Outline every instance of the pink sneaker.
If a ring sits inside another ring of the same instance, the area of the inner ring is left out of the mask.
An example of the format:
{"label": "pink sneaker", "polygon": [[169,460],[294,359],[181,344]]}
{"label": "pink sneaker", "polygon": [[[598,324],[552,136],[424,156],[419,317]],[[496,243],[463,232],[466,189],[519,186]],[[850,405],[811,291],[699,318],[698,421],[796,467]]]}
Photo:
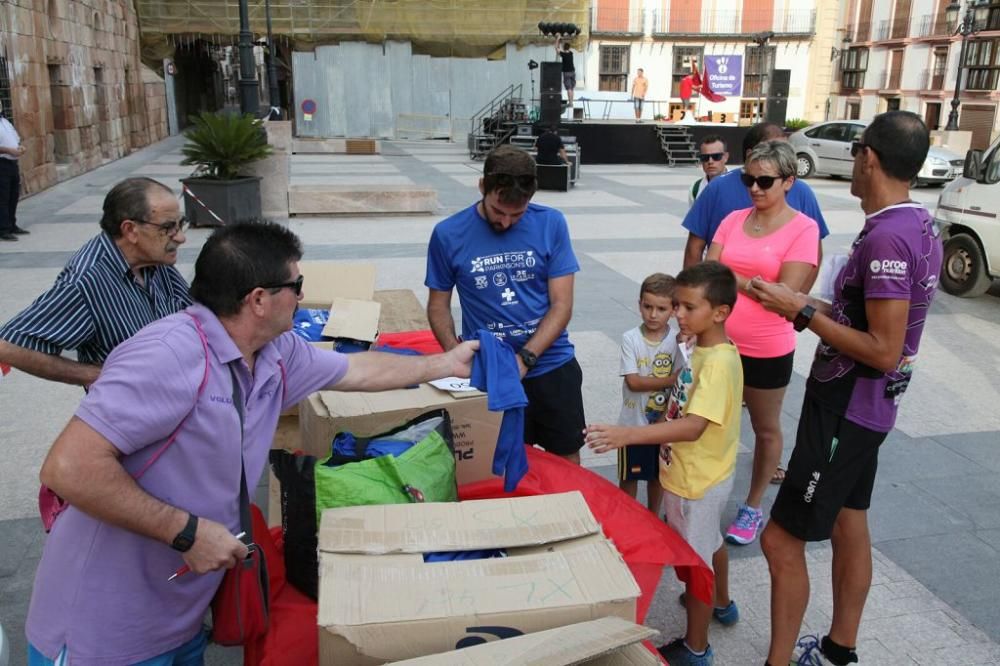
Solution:
{"label": "pink sneaker", "polygon": [[756,510],[744,505],[740,505],[737,516],[728,529],[726,535],[725,540],[730,543],[740,545],[747,545],[754,542],[763,524],[763,512],[760,510]]}

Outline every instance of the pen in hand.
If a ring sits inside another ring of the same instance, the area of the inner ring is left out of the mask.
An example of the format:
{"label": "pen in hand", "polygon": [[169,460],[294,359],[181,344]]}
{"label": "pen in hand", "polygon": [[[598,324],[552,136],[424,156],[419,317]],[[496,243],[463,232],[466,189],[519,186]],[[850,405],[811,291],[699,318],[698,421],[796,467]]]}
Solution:
{"label": "pen in hand", "polygon": [[[171,582],[178,577],[190,572],[190,567],[186,564],[184,564],[167,579],[167,582]],[[246,532],[241,532],[235,535],[235,539],[241,539],[245,536]]]}

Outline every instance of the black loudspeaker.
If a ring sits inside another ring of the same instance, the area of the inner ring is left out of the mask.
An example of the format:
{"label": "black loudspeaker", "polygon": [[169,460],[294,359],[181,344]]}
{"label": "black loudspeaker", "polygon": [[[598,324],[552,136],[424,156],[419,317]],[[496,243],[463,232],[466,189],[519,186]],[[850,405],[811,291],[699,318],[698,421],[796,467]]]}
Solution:
{"label": "black loudspeaker", "polygon": [[765,115],[767,120],[783,126],[785,122],[787,113],[787,101],[790,83],[790,70],[784,69],[774,69],[771,74],[767,101],[765,109]]}
{"label": "black loudspeaker", "polygon": [[544,92],[541,94],[540,113],[540,120],[543,125],[550,125],[559,123],[562,113],[562,100],[561,93],[557,92]]}
{"label": "black loudspeaker", "polygon": [[540,93],[561,93],[562,79],[561,62],[542,62],[540,65]]}

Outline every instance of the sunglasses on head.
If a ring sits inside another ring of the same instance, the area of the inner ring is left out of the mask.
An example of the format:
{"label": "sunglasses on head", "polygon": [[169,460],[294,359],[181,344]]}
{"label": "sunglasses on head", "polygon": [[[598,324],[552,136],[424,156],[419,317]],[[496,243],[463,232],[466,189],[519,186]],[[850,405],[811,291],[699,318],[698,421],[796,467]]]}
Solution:
{"label": "sunglasses on head", "polygon": [[763,190],[770,189],[776,181],[783,180],[785,178],[778,176],[768,176],[766,175],[754,177],[746,173],[741,173],[740,178],[745,187],[750,188],[756,183],[759,188]]}
{"label": "sunglasses on head", "polygon": [[699,160],[703,163],[710,161],[722,161],[724,154],[723,152],[717,152],[715,153],[703,153],[699,154]]}
{"label": "sunglasses on head", "polygon": [[304,276],[300,274],[298,278],[294,281],[282,283],[258,285],[259,288],[277,290],[285,288],[292,289],[296,296],[301,295],[304,281]]}
{"label": "sunglasses on head", "polygon": [[495,172],[486,175],[493,178],[498,186],[502,188],[516,186],[521,189],[531,189],[535,187],[536,181],[536,176],[531,174],[519,175],[513,175],[505,173]]}

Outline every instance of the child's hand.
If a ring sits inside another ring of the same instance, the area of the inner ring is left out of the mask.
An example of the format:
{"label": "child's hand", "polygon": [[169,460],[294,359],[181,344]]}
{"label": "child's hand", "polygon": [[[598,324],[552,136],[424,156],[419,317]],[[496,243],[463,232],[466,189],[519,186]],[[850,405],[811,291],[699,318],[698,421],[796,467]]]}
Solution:
{"label": "child's hand", "polygon": [[628,444],[625,438],[625,429],[621,427],[599,424],[591,425],[584,429],[585,441],[588,446],[596,453],[603,453],[615,449],[622,448]]}
{"label": "child's hand", "polygon": [[672,461],[671,456],[672,448],[670,443],[666,443],[660,445],[660,457],[663,462],[663,464],[669,466]]}

